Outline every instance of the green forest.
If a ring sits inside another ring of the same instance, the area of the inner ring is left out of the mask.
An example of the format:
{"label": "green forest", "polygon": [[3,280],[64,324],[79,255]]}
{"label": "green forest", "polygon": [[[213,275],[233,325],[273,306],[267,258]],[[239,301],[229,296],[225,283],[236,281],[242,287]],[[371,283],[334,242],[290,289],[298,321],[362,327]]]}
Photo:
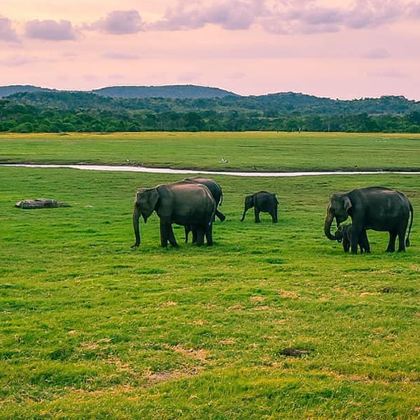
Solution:
{"label": "green forest", "polygon": [[185,98],[119,98],[102,96],[94,93],[78,92],[43,91],[39,92],[17,93],[0,99],[0,132],[99,132],[140,131],[291,131],[338,132],[420,132],[420,103],[398,96],[390,96],[353,100],[339,100],[294,93],[286,93],[258,96],[246,96],[229,95],[224,97],[191,99]]}

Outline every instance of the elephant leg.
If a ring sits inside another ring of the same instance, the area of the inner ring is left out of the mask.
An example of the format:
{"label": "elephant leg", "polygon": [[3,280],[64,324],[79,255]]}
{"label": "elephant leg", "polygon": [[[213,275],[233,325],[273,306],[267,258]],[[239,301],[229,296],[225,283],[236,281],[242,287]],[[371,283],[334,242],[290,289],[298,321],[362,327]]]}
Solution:
{"label": "elephant leg", "polygon": [[197,227],[195,226],[193,226],[192,233],[192,238],[193,236],[192,242],[193,244],[197,243]]}
{"label": "elephant leg", "polygon": [[161,220],[160,223],[160,232],[161,246],[166,248],[167,246],[168,239],[167,234],[167,224]]}
{"label": "elephant leg", "polygon": [[185,243],[188,243],[188,239],[189,233],[191,230],[191,226],[187,225],[189,226],[185,226],[184,228],[185,234]]}
{"label": "elephant leg", "polygon": [[260,219],[259,214],[260,212],[255,206],[254,211],[255,219],[255,223],[259,223],[261,222]]}
{"label": "elephant leg", "polygon": [[218,210],[216,209],[215,215],[222,221],[224,221],[226,218],[224,214]]}
{"label": "elephant leg", "polygon": [[403,230],[398,232],[398,236],[399,244],[398,252],[406,251],[405,236],[405,229]]}
{"label": "elephant leg", "polygon": [[342,243],[344,252],[348,253],[350,248],[350,242],[349,240],[345,238]]}
{"label": "elephant leg", "polygon": [[204,230],[200,227],[198,227],[196,232],[197,238],[196,242],[197,246],[202,246],[204,243]]}
{"label": "elephant leg", "polygon": [[275,223],[279,222],[278,221],[277,212],[277,207],[276,207],[272,210],[271,214],[272,218],[272,222]]}
{"label": "elephant leg", "polygon": [[366,230],[363,230],[360,237],[360,244],[361,250],[363,247],[364,252],[366,253],[370,253],[370,246]]}
{"label": "elephant leg", "polygon": [[389,232],[389,241],[388,246],[386,250],[386,252],[394,252],[395,250],[395,244],[397,233],[393,232]]}
{"label": "elephant leg", "polygon": [[361,229],[357,229],[354,225],[352,228],[352,229],[350,241],[351,243],[351,253],[353,254],[357,254],[360,238],[362,234],[362,230]]}
{"label": "elephant leg", "polygon": [[178,245],[175,238],[172,227],[171,223],[168,223],[167,226],[167,231],[168,239],[172,246],[174,247],[178,247]]}
{"label": "elephant leg", "polygon": [[208,247],[213,245],[212,228],[212,223],[207,227],[206,232],[206,237]]}

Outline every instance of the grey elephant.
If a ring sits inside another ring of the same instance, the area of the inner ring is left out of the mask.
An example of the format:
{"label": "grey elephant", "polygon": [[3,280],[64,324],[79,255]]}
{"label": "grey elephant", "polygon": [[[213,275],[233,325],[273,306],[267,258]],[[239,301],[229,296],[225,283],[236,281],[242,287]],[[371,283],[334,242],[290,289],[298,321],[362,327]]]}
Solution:
{"label": "grey elephant", "polygon": [[[225,215],[219,211],[217,207],[220,206],[223,201],[223,192],[221,186],[217,182],[212,179],[199,177],[195,177],[193,178],[188,178],[184,179],[184,182],[198,183],[204,185],[208,188],[212,195],[216,203],[216,208],[215,214],[222,222],[226,219]],[[197,239],[197,236],[191,225],[185,227],[185,242],[188,242],[189,231],[190,233],[192,230],[193,236],[193,243],[195,243]]]}
{"label": "grey elephant", "polygon": [[[335,237],[337,241],[342,243],[343,248],[345,252],[349,252],[350,247],[351,243],[352,231],[352,224],[347,224],[345,225],[341,224],[335,233]],[[370,246],[367,235],[366,230],[363,230],[359,238],[359,242],[358,243],[361,253],[365,252],[366,253],[370,253]]]}
{"label": "grey elephant", "polygon": [[278,223],[278,215],[277,215],[279,203],[275,194],[265,191],[261,191],[245,197],[244,210],[241,220],[242,223],[245,218],[246,213],[250,208],[254,208],[255,223],[260,223],[260,212],[266,212],[270,214],[272,218],[273,223]]}
{"label": "grey elephant", "polygon": [[[351,251],[355,255],[357,252],[359,242],[364,230],[370,229],[389,232],[389,242],[386,252],[394,252],[396,239],[398,235],[399,243],[398,251],[405,251],[406,247],[410,244],[409,237],[413,220],[413,208],[407,197],[401,192],[382,187],[368,187],[353,190],[343,194],[333,194],[330,199],[324,225],[324,232],[328,239],[333,240],[338,239],[330,233],[332,221],[335,219],[338,226],[350,216],[352,220]],[[411,220],[407,237],[405,239],[408,223],[411,215]]]}
{"label": "grey elephant", "polygon": [[159,185],[153,188],[144,189],[139,189],[136,194],[133,216],[133,225],[135,236],[135,242],[132,248],[140,246],[139,218],[141,214],[145,222],[155,210],[160,219],[160,234],[162,247],[167,247],[168,241],[174,248],[178,246],[173,232],[172,225],[174,223],[185,226],[192,226],[197,233],[197,245],[203,245],[205,236],[208,245],[213,245],[212,232],[212,225],[216,207],[215,201],[208,188],[204,185],[182,181],[176,183]]}

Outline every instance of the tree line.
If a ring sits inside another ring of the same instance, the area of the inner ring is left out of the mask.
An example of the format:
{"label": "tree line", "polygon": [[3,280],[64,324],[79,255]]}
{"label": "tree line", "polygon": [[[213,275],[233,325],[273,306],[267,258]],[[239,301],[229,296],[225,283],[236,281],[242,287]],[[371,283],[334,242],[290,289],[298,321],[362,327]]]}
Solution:
{"label": "tree line", "polygon": [[348,101],[341,101],[298,94],[266,95],[262,97],[232,97],[208,99],[173,99],[163,98],[119,99],[104,97],[90,93],[50,92],[16,94],[0,100],[0,132],[107,132],[130,131],[286,131],[345,132],[420,132],[420,104],[401,97],[386,97],[375,99]]}

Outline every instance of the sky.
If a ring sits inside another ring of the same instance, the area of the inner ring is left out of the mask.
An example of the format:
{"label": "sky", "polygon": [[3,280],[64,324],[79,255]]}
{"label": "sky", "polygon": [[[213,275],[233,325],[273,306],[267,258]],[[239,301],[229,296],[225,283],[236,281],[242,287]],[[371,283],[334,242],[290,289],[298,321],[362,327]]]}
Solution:
{"label": "sky", "polygon": [[113,85],[144,85],[193,84],[218,87],[246,95],[291,91],[329,97],[346,99],[387,95],[401,95],[420,101],[420,0],[162,0],[0,0],[0,85],[27,84],[62,89],[86,90]]}

